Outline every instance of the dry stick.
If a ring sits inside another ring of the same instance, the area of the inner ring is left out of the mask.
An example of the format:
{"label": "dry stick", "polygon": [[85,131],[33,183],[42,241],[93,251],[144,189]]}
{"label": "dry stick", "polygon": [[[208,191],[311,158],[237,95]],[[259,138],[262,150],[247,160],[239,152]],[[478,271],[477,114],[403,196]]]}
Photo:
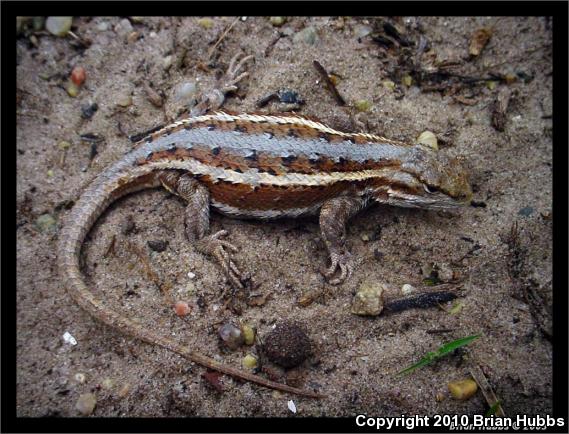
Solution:
{"label": "dry stick", "polygon": [[[490,407],[493,407],[499,401],[489,383],[486,377],[478,365],[477,364],[472,367],[468,370],[480,388],[485,399]],[[505,414],[501,404],[498,404],[496,411],[496,415],[501,417],[505,417]]]}
{"label": "dry stick", "polygon": [[227,28],[216,42],[213,47],[209,50],[207,58],[208,60],[212,57],[211,56],[217,47],[226,36],[233,27],[239,21],[240,17],[237,17],[228,28]]}
{"label": "dry stick", "polygon": [[326,70],[318,61],[314,60],[313,65],[318,72],[323,78],[328,88],[331,92],[335,98],[339,105],[344,106],[347,104],[346,103],[342,96],[339,93],[334,84],[331,80]]}

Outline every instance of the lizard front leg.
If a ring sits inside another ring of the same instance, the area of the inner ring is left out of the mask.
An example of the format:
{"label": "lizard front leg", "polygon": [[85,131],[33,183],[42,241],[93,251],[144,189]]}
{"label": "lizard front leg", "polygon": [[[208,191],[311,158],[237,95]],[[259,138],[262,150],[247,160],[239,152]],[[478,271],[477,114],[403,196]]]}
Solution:
{"label": "lizard front leg", "polygon": [[[330,267],[321,272],[328,280],[330,284],[337,285],[343,283],[351,274],[353,270],[351,255],[345,248],[345,230],[347,221],[365,206],[366,201],[360,197],[353,197],[344,196],[331,199],[325,202],[321,208],[319,221],[322,238],[326,246],[329,253],[331,263]],[[341,274],[332,280],[332,277],[339,268]]]}
{"label": "lizard front leg", "polygon": [[233,285],[242,289],[246,278],[231,258],[230,252],[234,252],[238,250],[234,245],[221,239],[227,235],[227,231],[222,230],[210,235],[206,235],[209,230],[209,218],[210,196],[209,190],[205,186],[188,174],[183,174],[177,171],[165,171],[159,174],[160,181],[167,190],[181,197],[188,202],[185,211],[185,230],[188,240],[194,243],[196,248],[199,252],[215,258]]}

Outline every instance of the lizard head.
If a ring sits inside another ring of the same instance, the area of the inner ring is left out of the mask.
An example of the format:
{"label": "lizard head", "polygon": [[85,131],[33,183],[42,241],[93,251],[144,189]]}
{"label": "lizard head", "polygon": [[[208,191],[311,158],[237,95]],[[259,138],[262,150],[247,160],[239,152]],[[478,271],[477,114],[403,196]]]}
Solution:
{"label": "lizard head", "polygon": [[448,209],[470,204],[472,197],[472,191],[468,180],[468,176],[459,159],[449,157],[429,147],[422,145],[417,145],[409,148],[408,152],[403,156],[401,164],[398,169],[391,172],[388,176],[389,182],[385,185],[377,187],[372,195],[376,201],[397,206],[433,209]]}

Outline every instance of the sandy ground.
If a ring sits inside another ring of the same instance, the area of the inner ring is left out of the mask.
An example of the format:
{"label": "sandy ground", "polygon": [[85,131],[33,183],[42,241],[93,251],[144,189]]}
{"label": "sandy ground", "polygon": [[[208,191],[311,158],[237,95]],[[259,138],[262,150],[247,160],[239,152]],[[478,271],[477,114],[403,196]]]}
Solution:
{"label": "sandy ground", "polygon": [[[508,415],[552,412],[551,282],[552,76],[550,20],[543,18],[414,18],[388,19],[413,44],[406,48],[375,19],[293,18],[277,28],[266,17],[238,21],[214,49],[214,45],[234,19],[214,17],[210,23],[191,18],[131,20],[132,29],[118,18],[73,19],[73,33],[92,42],[87,49],[68,38],[39,33],[31,43],[27,33],[17,39],[18,122],[17,127],[17,276],[17,415],[22,416],[77,416],[76,403],[81,394],[93,393],[98,401],[93,416],[293,416],[286,403],[293,398],[299,416],[349,416],[357,414],[483,414],[489,408],[480,392],[465,402],[450,398],[447,383],[469,377],[469,367],[480,366]],[[84,271],[93,289],[110,306],[225,363],[239,367],[245,354],[258,351],[252,346],[230,351],[219,348],[216,329],[226,320],[243,321],[255,327],[262,338],[280,319],[294,320],[306,327],[315,355],[288,374],[289,382],[327,394],[322,400],[294,397],[222,376],[224,392],[215,391],[201,376],[206,370],[166,351],[134,340],[93,320],[69,299],[57,273],[55,248],[60,225],[69,205],[98,173],[132,147],[127,137],[174,120],[180,108],[174,97],[179,83],[199,81],[199,90],[208,89],[238,50],[256,57],[238,94],[226,101],[227,110],[252,111],[260,97],[283,88],[295,89],[307,102],[300,111],[342,128],[352,123],[353,111],[338,106],[311,64],[314,59],[339,76],[338,90],[350,104],[367,99],[372,109],[360,116],[368,131],[413,142],[425,129],[436,133],[441,151],[465,157],[478,205],[455,214],[376,207],[354,218],[347,234],[353,255],[364,259],[356,274],[339,288],[327,285],[317,270],[327,262],[316,221],[245,222],[212,215],[212,230],[226,229],[240,250],[236,257],[261,285],[257,292],[270,295],[262,306],[245,306],[240,317],[224,306],[228,285],[216,264],[196,253],[183,237],[183,202],[161,190],[141,192],[118,202],[99,220],[84,246]],[[395,297],[405,283],[424,289],[424,269],[433,264],[441,270],[439,277],[459,281],[462,309],[450,314],[453,304],[367,319],[349,313],[353,294],[364,282],[385,283]],[[509,80],[480,81],[472,85],[442,80],[438,92],[405,78],[414,65],[434,72],[453,62],[458,75],[480,77],[498,73]],[[446,342],[476,333],[483,335],[464,350],[404,377],[394,375]],[[168,284],[170,297],[196,303],[196,308],[184,320],[174,315],[168,297],[158,291],[132,247],[140,249],[161,281]],[[66,94],[67,77],[76,64],[86,68],[87,80],[76,99]],[[468,58],[470,36],[481,27],[491,29],[491,39],[478,57]],[[503,132],[492,127],[492,112],[498,95],[510,93]],[[164,108],[153,107],[144,89],[145,82],[164,95]],[[103,137],[91,162],[92,145],[79,138],[86,133]],[[91,119],[81,119],[81,106],[95,101],[99,108]],[[297,303],[304,293],[321,291],[323,295],[306,307]],[[316,38],[313,44],[295,36],[306,27],[314,27]],[[169,242],[165,252],[152,251],[146,243],[154,239]],[[63,341],[65,331],[76,337],[76,346]],[[124,235],[125,220],[134,221],[134,230]],[[422,38],[429,42],[423,53],[416,54]],[[72,145],[64,151],[57,145],[63,140]]]}

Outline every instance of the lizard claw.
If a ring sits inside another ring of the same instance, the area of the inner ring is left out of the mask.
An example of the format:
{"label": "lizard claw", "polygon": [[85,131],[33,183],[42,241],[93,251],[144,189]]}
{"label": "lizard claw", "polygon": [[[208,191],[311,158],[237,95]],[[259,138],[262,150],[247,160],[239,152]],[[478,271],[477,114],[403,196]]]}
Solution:
{"label": "lizard claw", "polygon": [[236,246],[229,242],[221,239],[227,235],[227,231],[221,229],[221,231],[203,238],[196,243],[196,247],[199,252],[209,255],[215,258],[233,285],[240,289],[244,289],[244,285],[248,278],[243,272],[241,272],[235,262],[231,259],[230,252],[237,252],[238,250]]}
{"label": "lizard claw", "polygon": [[[321,272],[331,285],[338,285],[342,283],[351,276],[354,268],[352,264],[351,255],[349,252],[345,252],[341,253],[334,252],[330,254],[331,264],[327,269],[321,270]],[[339,268],[340,274],[338,277],[332,279],[332,277]]]}

